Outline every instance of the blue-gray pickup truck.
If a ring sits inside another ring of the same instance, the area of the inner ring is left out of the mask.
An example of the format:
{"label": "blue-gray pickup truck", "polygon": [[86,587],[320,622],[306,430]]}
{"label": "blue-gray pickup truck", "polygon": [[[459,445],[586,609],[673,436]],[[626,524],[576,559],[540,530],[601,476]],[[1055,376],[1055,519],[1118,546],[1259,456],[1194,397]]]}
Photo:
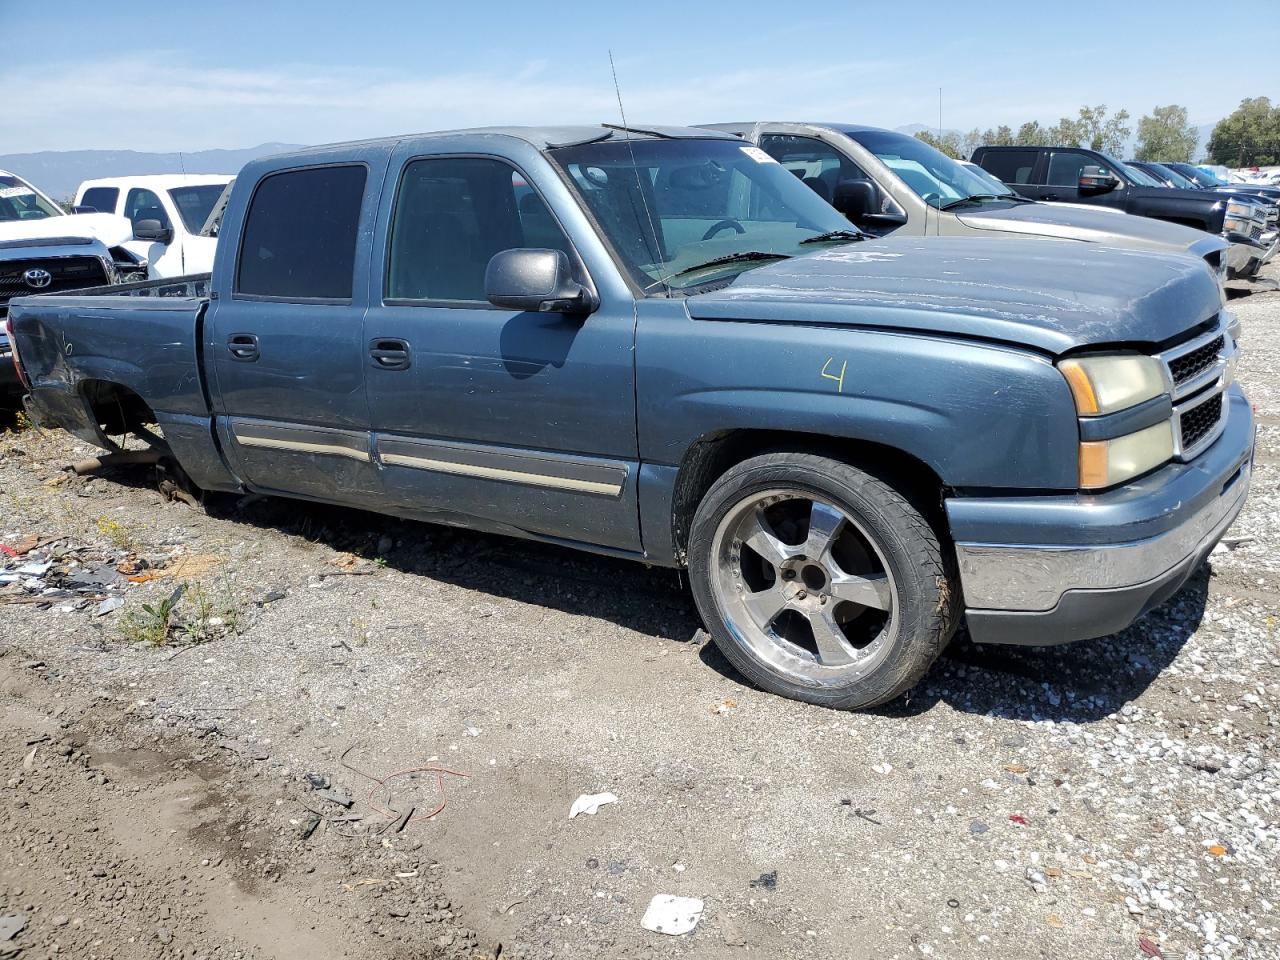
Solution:
{"label": "blue-gray pickup truck", "polygon": [[1238,330],[1207,264],[1190,256],[1052,241],[967,238],[870,239],[759,148],[713,130],[576,128],[466,130],[315,148],[250,163],[234,184],[220,235],[207,297],[161,296],[150,285],[14,300],[10,320],[33,417],[107,449],[127,430],[158,444],[199,488],[304,498],[533,538],[689,570],[695,600],[717,645],[751,682],[785,695],[840,708],[881,704],[916,683],[963,617],[977,642],[1047,644],[1117,632],[1184,584],[1240,510],[1248,489],[1254,429],[1251,409],[1234,377]]}

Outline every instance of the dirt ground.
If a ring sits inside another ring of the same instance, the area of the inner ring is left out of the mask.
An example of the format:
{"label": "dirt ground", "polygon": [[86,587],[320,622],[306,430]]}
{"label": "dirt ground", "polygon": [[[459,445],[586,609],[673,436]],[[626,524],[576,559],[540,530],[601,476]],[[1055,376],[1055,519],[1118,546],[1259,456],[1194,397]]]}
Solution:
{"label": "dirt ground", "polygon": [[[1280,604],[1280,293],[1260,292],[1231,302],[1244,324],[1242,378],[1259,412],[1259,446],[1251,500],[1224,545],[1180,595],[1120,635],[1048,650],[978,647],[962,635],[912,694],[881,710],[851,715],[787,701],[745,686],[702,635],[687,591],[674,573],[516,541],[294,502],[216,497],[199,510],[161,496],[151,467],[71,479],[61,467],[91,451],[67,436],[26,430],[0,439],[0,542],[23,553],[0,564],[0,608],[0,957],[524,957],[975,957],[1280,958],[1280,654],[1275,633]],[[641,929],[640,918],[654,894],[700,897],[706,908],[693,934],[670,938]],[[619,798],[593,816],[567,817],[576,796],[609,791]]]}

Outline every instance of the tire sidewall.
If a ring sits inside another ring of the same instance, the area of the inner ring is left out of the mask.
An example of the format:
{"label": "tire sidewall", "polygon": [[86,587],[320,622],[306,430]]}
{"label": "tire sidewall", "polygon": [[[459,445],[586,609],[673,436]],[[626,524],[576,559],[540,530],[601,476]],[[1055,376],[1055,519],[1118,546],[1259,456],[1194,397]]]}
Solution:
{"label": "tire sidewall", "polygon": [[[924,542],[912,533],[916,526],[893,521],[908,513],[925,523],[911,503],[889,485],[848,465],[813,455],[780,454],[748,460],[729,471],[715,483],[696,511],[691,530],[689,555],[690,577],[695,600],[714,641],[734,667],[759,686],[802,701],[834,707],[870,706],[892,698],[919,675],[922,657],[930,663],[938,651],[920,649],[929,645],[945,603],[935,572],[941,564],[921,564],[921,553],[937,554],[937,541]],[[854,519],[879,550],[894,583],[895,628],[886,640],[890,647],[881,663],[866,675],[835,684],[821,684],[790,677],[763,663],[728,629],[711,581],[717,560],[715,534],[726,514],[743,499],[774,489],[784,489],[831,502]]]}

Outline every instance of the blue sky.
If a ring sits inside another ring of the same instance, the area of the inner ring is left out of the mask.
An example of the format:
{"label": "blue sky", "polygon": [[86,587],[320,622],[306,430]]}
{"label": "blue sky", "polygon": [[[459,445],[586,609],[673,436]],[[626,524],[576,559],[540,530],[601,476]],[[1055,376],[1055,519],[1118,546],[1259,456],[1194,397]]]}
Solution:
{"label": "blue sky", "polygon": [[[1183,103],[1195,124],[1218,120],[1247,96],[1280,94],[1274,19],[1258,13],[1273,2],[1021,3],[969,0],[810,4],[649,0],[635,4],[460,2],[281,0],[181,2],[148,0],[139,7],[66,0],[0,0],[0,26],[6,38],[0,81],[4,110],[0,153],[89,148],[172,150],[248,147],[265,142],[318,143],[370,136],[495,123],[594,122],[618,120],[607,53],[612,48],[630,122],[692,123],[752,119],[841,120],[888,126],[937,122],[939,86],[943,88],[943,124],[959,130],[1034,119],[1049,123],[1087,103],[1127,108],[1135,118],[1158,104]],[[1209,63],[1241,64],[1250,45],[1258,48],[1253,70],[1213,69]]]}

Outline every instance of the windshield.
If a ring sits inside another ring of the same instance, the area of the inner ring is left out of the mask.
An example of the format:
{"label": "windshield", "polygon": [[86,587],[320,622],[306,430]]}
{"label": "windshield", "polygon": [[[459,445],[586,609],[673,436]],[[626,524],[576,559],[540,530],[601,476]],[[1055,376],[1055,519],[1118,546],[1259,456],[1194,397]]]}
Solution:
{"label": "windshield", "polygon": [[552,149],[547,154],[562,168],[633,280],[645,291],[660,287],[681,290],[732,276],[776,259],[811,252],[816,246],[803,242],[830,233],[832,244],[858,238],[851,223],[763,151],[737,141],[701,139],[644,139],[628,141],[616,138],[609,141]]}
{"label": "windshield", "polygon": [[928,203],[940,206],[950,201],[978,196],[1017,197],[1004,183],[981,177],[917,138],[887,131],[857,131],[846,134],[871,152]]}
{"label": "windshield", "polygon": [[222,183],[171,188],[168,192],[179,213],[188,233],[197,234],[203,227],[209,215],[225,188]]}
{"label": "windshield", "polygon": [[1195,183],[1200,188],[1211,188],[1219,183],[1216,177],[1208,172],[1189,164],[1180,163],[1170,165]]}
{"label": "windshield", "polygon": [[3,174],[0,178],[0,222],[6,222],[24,220],[39,220],[63,215],[63,211],[36,193],[32,187],[21,179],[13,175]]}
{"label": "windshield", "polygon": [[1153,164],[1159,171],[1170,179],[1176,188],[1183,189],[1197,189],[1198,185],[1190,179],[1171,167],[1163,164]]}
{"label": "windshield", "polygon": [[1135,183],[1146,186],[1163,187],[1168,186],[1142,169],[1130,164],[1121,164],[1122,168]]}

